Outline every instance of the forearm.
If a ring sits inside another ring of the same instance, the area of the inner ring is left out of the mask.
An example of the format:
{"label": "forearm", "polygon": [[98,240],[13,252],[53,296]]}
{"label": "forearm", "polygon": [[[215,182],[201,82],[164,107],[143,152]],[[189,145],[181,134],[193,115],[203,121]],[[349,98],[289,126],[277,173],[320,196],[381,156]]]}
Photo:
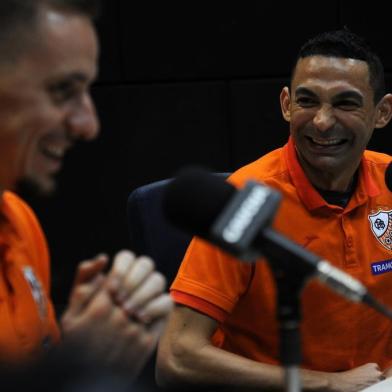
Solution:
{"label": "forearm", "polygon": [[[197,388],[208,387],[226,387],[230,386],[234,389],[238,388],[269,387],[272,391],[274,386],[282,385],[283,375],[281,371],[278,367],[261,364],[241,357],[209,345],[190,347],[181,347],[181,343],[178,341],[172,349],[170,354],[165,359],[165,364],[164,369],[159,365],[161,361],[158,360],[158,382],[163,385],[178,388],[185,386],[189,387],[193,385]],[[163,355],[160,350],[159,356]]]}
{"label": "forearm", "polygon": [[[211,344],[211,338],[217,327],[217,322],[209,317],[186,307],[177,305],[171,315],[166,330],[159,343],[157,366],[156,370],[158,383],[163,386],[172,388],[193,387],[197,389],[210,387],[217,388],[221,387],[225,390],[234,390],[249,391],[256,390],[275,391],[284,390],[284,372],[281,367],[255,361],[216,347]],[[301,370],[301,377],[304,391],[317,391],[330,392],[329,383],[331,374],[306,370]]]}
{"label": "forearm", "polygon": [[[202,346],[196,345],[191,348],[176,346],[167,359],[164,369],[159,366],[157,370],[158,382],[162,385],[177,388],[193,386],[197,389],[211,387],[224,387],[224,390],[232,390],[251,391],[255,390],[276,391],[284,391],[284,371],[282,367],[258,362],[240,356],[223,350],[208,344]],[[326,373],[305,370],[301,370],[301,377],[304,391],[327,391],[328,378]],[[160,356],[168,353],[160,352]]]}

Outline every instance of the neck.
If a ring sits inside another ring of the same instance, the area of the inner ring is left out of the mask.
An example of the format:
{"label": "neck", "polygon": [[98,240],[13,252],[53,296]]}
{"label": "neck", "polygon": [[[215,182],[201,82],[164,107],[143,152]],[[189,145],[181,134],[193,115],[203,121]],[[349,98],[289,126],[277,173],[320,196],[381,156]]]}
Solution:
{"label": "neck", "polygon": [[326,191],[345,192],[349,190],[353,183],[354,178],[355,174],[359,168],[360,162],[349,166],[342,171],[329,171],[317,169],[310,165],[304,160],[299,156],[298,157],[301,165],[307,177],[314,187]]}
{"label": "neck", "polygon": [[327,191],[341,192],[345,192],[349,190],[353,182],[355,171],[348,179],[344,178],[337,178],[333,176],[323,176],[325,177],[317,176],[313,176],[306,173],[309,179],[313,186],[319,189]]}

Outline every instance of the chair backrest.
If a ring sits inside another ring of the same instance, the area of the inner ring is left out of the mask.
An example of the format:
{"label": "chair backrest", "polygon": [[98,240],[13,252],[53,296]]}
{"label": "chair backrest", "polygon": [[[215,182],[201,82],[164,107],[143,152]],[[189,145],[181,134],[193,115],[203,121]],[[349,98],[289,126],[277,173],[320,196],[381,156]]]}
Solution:
{"label": "chair backrest", "polygon": [[[166,179],[158,181],[136,188],[130,195],[128,199],[127,206],[128,227],[130,238],[130,246],[132,250],[138,254],[143,254],[151,256],[154,260],[159,271],[165,275],[169,284],[173,281],[186,250],[192,237],[172,225],[166,218],[162,209],[162,200],[166,187],[172,179]],[[216,175],[226,177],[231,173],[216,173]]]}
{"label": "chair backrest", "polygon": [[[130,193],[127,203],[127,211],[128,225],[130,240],[130,248],[139,255],[143,254],[151,256],[155,261],[157,268],[166,277],[169,287],[176,275],[192,236],[187,234],[173,226],[166,218],[162,209],[162,202],[165,189],[172,179],[164,179],[166,180],[157,181],[137,188]],[[154,384],[155,359],[155,354],[148,362],[144,368],[142,373],[139,377],[143,386],[146,386],[147,390],[155,391],[161,390]],[[230,173],[216,173],[220,175],[227,177]]]}

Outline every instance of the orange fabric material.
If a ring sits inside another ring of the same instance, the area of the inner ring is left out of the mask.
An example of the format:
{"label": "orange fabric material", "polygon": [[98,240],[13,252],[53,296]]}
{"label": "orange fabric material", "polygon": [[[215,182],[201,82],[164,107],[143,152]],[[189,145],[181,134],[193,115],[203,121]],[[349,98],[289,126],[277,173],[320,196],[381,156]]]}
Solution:
{"label": "orange fabric material", "polygon": [[227,312],[211,303],[195,296],[189,294],[185,294],[180,291],[175,290],[171,290],[171,295],[174,300],[177,304],[182,304],[190,306],[190,300],[194,304],[193,308],[203,313],[220,322],[224,321],[227,315]]}
{"label": "orange fabric material", "polygon": [[27,361],[36,358],[59,340],[59,331],[50,297],[50,276],[48,248],[40,226],[33,212],[20,198],[9,192],[5,192],[1,200],[0,209],[0,361],[13,362]]}
{"label": "orange fabric material", "polygon": [[[300,245],[330,261],[334,265],[362,281],[376,298],[392,309],[392,271],[373,276],[371,263],[392,259],[392,252],[381,244],[371,230],[369,215],[381,210],[392,210],[392,195],[386,188],[384,181],[385,168],[392,158],[388,155],[366,151],[362,160],[356,191],[345,208],[329,205],[310,184],[297,160],[294,144],[290,139],[287,145],[240,169],[228,180],[240,188],[249,179],[260,181],[279,190],[284,197],[273,223],[275,229]],[[195,301],[194,297],[200,298],[229,315],[219,324],[218,329],[212,340],[213,344],[224,349],[261,362],[279,364],[275,297],[276,293],[274,280],[267,263],[262,260],[253,264],[238,261],[224,252],[195,237],[188,249],[171,289],[182,293],[181,303],[212,316]],[[314,280],[307,284],[302,295],[302,319],[301,326],[303,366],[310,369],[325,371],[342,371],[370,362],[377,362],[383,369],[392,365],[392,322],[364,305],[351,303]]]}

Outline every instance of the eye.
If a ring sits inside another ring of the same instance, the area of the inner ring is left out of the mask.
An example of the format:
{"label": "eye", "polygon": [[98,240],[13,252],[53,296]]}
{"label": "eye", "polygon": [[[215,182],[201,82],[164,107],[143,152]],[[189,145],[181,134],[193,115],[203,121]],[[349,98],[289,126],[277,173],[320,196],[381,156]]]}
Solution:
{"label": "eye", "polygon": [[349,100],[342,100],[335,103],[334,106],[342,110],[348,111],[355,110],[360,107],[360,105],[357,101]]}
{"label": "eye", "polygon": [[55,102],[59,104],[67,101],[73,98],[79,94],[79,89],[78,85],[72,82],[68,81],[61,81],[50,86],[49,88],[50,94],[52,98]]}
{"label": "eye", "polygon": [[318,102],[315,98],[306,96],[301,96],[296,98],[296,102],[299,106],[307,108],[308,107],[312,107],[317,105],[318,103]]}

